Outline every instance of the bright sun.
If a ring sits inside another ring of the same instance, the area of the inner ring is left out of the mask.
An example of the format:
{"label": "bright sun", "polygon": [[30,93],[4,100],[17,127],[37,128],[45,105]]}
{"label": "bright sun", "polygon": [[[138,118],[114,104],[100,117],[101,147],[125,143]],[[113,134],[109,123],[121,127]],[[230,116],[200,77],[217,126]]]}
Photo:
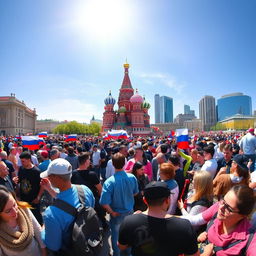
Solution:
{"label": "bright sun", "polygon": [[132,21],[131,14],[131,9],[129,5],[128,6],[129,1],[121,0],[88,0],[83,2],[83,4],[76,8],[73,14],[73,26],[75,26],[75,29],[78,29],[80,33],[84,33],[92,38],[99,40],[108,41],[113,41],[129,28],[129,24],[130,26]]}

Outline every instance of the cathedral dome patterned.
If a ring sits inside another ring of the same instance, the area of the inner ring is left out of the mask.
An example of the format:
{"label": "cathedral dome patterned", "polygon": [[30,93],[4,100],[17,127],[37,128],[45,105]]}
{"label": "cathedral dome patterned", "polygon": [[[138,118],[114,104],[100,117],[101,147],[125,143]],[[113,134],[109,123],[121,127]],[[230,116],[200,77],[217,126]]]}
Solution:
{"label": "cathedral dome patterned", "polygon": [[143,99],[141,95],[139,95],[137,89],[136,92],[130,99],[130,102],[133,103],[143,103]]}
{"label": "cathedral dome patterned", "polygon": [[123,106],[121,106],[118,111],[120,113],[125,113],[126,112],[126,108]]}
{"label": "cathedral dome patterned", "polygon": [[112,97],[111,92],[109,92],[109,96],[107,98],[106,97],[104,101],[105,105],[110,105],[108,104],[114,105],[116,102],[116,100]]}
{"label": "cathedral dome patterned", "polygon": [[145,100],[145,96],[144,99],[144,100],[142,104],[141,105],[142,108],[144,109],[148,109],[152,106]]}

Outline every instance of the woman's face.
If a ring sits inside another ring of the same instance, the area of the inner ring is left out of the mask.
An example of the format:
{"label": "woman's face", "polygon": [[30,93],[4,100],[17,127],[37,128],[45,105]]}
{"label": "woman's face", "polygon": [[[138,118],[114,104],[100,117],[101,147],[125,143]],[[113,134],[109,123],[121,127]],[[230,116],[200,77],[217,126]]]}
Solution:
{"label": "woman's face", "polygon": [[234,192],[233,191],[229,191],[225,196],[223,200],[220,201],[217,218],[221,221],[228,221],[236,223],[236,219],[238,223],[244,216],[240,214],[238,209],[237,206],[237,198]]}
{"label": "woman's face", "polygon": [[3,210],[0,214],[1,220],[5,222],[8,222],[12,220],[17,219],[18,215],[18,206],[15,200],[11,194],[10,193],[9,198]]}
{"label": "woman's face", "polygon": [[137,169],[137,176],[141,176],[144,175],[144,166],[140,167],[142,168]]}

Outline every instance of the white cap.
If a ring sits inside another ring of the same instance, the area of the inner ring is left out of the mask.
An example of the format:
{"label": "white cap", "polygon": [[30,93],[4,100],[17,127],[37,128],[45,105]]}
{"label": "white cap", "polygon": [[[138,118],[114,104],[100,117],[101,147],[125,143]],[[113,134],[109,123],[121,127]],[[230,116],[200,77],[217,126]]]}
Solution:
{"label": "white cap", "polygon": [[72,167],[70,163],[66,160],[62,158],[58,158],[54,160],[49,164],[49,165],[46,171],[42,172],[40,175],[41,178],[45,178],[52,174],[59,175],[71,174],[72,172]]}

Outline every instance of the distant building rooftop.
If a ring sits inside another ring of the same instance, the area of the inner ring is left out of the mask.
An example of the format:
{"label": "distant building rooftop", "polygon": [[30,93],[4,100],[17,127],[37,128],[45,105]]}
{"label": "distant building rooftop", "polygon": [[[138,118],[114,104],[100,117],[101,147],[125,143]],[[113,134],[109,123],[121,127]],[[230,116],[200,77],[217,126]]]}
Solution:
{"label": "distant building rooftop", "polygon": [[239,92],[228,94],[221,96],[221,98],[231,97],[236,96],[242,96],[245,94]]}

